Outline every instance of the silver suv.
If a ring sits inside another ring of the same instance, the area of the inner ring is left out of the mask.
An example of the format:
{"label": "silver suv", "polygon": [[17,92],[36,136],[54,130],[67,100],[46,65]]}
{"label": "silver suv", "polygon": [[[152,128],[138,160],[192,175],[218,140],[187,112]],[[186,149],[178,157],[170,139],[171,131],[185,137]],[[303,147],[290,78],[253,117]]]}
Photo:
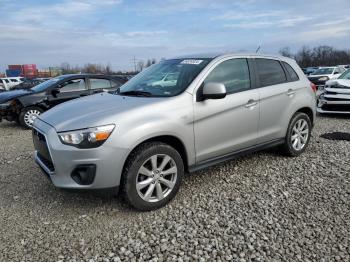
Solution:
{"label": "silver suv", "polygon": [[44,113],[34,122],[33,139],[35,147],[35,160],[55,186],[63,188],[88,189],[97,189],[119,187],[130,204],[139,210],[151,210],[163,206],[173,198],[179,189],[184,172],[192,172],[231,159],[240,155],[274,146],[280,146],[283,152],[290,156],[298,156],[305,150],[309,142],[316,112],[315,90],[294,60],[284,57],[256,55],[226,54],[226,55],[182,57],[163,61],[148,68],[126,83],[114,94],[104,93],[82,98],[62,104]]}

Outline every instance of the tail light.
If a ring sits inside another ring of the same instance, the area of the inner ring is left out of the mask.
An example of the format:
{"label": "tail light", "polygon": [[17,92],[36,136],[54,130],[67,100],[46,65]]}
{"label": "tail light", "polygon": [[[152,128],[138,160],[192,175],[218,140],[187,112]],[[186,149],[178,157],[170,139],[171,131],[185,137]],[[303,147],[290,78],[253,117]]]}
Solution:
{"label": "tail light", "polygon": [[310,82],[311,89],[316,93],[317,91],[317,87],[314,83]]}

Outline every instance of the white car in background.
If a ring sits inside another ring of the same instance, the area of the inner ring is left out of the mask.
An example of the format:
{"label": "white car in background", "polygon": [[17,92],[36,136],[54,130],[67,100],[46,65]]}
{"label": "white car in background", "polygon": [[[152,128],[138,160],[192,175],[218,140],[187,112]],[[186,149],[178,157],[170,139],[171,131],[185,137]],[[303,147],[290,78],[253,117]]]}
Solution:
{"label": "white car in background", "polygon": [[13,85],[11,81],[7,78],[0,78],[0,90],[3,91],[8,91]]}
{"label": "white car in background", "polygon": [[338,79],[326,81],[325,88],[323,95],[322,93],[319,98],[317,111],[320,113],[329,113],[346,114],[350,114],[350,69],[348,70],[338,77]]}
{"label": "white car in background", "polygon": [[326,81],[336,79],[346,70],[342,68],[337,66],[333,66],[335,67],[321,67],[314,72],[308,76],[308,79],[317,86],[318,91],[322,91],[326,82]]}
{"label": "white car in background", "polygon": [[0,78],[0,90],[3,91],[7,91],[11,89],[13,87],[23,82],[24,79],[21,77],[9,77],[5,78]]}

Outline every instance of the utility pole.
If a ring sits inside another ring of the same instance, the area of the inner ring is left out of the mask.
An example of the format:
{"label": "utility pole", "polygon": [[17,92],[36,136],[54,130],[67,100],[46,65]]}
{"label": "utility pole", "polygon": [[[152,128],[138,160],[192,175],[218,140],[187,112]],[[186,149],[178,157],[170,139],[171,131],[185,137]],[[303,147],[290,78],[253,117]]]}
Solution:
{"label": "utility pole", "polygon": [[134,55],[133,59],[134,67],[134,72],[136,72],[136,58]]}

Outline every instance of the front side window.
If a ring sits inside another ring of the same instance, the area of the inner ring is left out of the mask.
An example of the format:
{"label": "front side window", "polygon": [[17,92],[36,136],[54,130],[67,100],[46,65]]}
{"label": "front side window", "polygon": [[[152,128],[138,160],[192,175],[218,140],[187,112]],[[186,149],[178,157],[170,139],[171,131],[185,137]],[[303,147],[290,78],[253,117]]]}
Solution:
{"label": "front side window", "polygon": [[175,96],[183,92],[192,82],[203,69],[212,59],[197,58],[195,59],[187,58],[185,59],[178,59],[166,60],[151,66],[132,78],[120,88],[119,93],[121,95],[157,97],[166,97]]}
{"label": "front side window", "polygon": [[58,76],[60,77],[53,78],[36,85],[36,86],[30,89],[34,92],[42,92],[55,85],[56,85],[56,83],[64,79],[64,76]]}
{"label": "front side window", "polygon": [[111,88],[111,84],[109,79],[96,78],[92,78],[91,77],[90,82],[91,89],[106,89]]}
{"label": "front side window", "polygon": [[85,81],[82,77],[82,79],[75,79],[69,80],[61,84],[60,85],[60,91],[63,92],[67,92],[82,91],[86,89],[85,85]]}
{"label": "front side window", "polygon": [[295,71],[288,63],[284,62],[283,63],[291,79],[291,81],[298,81],[299,79],[299,78],[296,72]]}
{"label": "front side window", "polygon": [[220,83],[224,84],[226,88],[226,92],[229,94],[238,92],[250,89],[251,84],[250,83],[249,67],[248,66],[247,59],[241,58],[233,59],[225,61],[220,64],[213,69],[209,74],[203,83]]}
{"label": "front side window", "polygon": [[255,59],[257,67],[257,69],[261,87],[269,86],[284,83],[288,80],[287,79],[285,73],[279,61],[270,59],[266,59],[258,58],[259,59]]}

